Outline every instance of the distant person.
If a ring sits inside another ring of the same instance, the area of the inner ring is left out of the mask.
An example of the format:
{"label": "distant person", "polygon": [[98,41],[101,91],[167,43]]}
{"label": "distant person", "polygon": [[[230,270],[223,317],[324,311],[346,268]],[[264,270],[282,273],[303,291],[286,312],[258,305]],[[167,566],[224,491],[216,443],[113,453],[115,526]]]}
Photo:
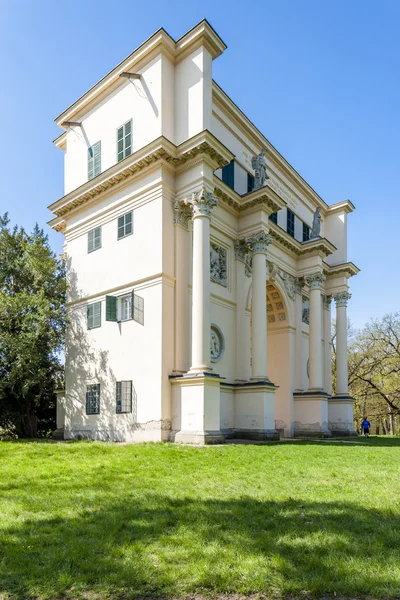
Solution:
{"label": "distant person", "polygon": [[368,417],[364,417],[364,419],[361,425],[362,434],[366,437],[369,437],[370,427],[370,423],[367,418]]}

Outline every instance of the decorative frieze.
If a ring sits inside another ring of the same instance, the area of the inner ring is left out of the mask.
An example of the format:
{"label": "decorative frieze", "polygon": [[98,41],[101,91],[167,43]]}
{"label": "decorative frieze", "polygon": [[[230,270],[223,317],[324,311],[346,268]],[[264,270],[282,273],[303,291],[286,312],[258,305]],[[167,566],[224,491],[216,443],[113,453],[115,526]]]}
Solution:
{"label": "decorative frieze", "polygon": [[321,290],[322,288],[323,283],[326,279],[326,277],[321,273],[315,273],[310,275],[305,278],[306,283],[309,285],[311,291],[316,289]]}
{"label": "decorative frieze", "polygon": [[175,201],[173,207],[174,223],[183,227],[187,229],[190,221],[192,217],[192,209],[191,205],[183,203],[185,202]]}
{"label": "decorative frieze", "polygon": [[342,293],[335,294],[334,297],[335,302],[337,307],[346,307],[347,305],[348,300],[351,298],[351,294],[348,292],[340,292]]}
{"label": "decorative frieze", "polygon": [[251,246],[253,254],[261,253],[266,254],[267,252],[268,245],[272,243],[272,240],[268,234],[263,231],[254,234],[246,240]]}
{"label": "decorative frieze", "polygon": [[214,243],[210,243],[210,279],[215,283],[217,283],[227,288],[228,283],[227,272],[227,249],[224,248]]}
{"label": "decorative frieze", "polygon": [[213,196],[212,192],[207,191],[204,187],[200,190],[195,192],[188,198],[183,200],[184,204],[191,206],[193,211],[193,217],[203,216],[210,217],[211,215],[211,209],[218,205],[217,199]]}

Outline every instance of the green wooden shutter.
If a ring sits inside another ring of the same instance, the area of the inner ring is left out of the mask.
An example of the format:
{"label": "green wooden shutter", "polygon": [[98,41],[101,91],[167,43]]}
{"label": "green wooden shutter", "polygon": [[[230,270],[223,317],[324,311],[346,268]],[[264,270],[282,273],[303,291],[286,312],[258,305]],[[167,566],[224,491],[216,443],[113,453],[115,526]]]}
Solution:
{"label": "green wooden shutter", "polygon": [[130,120],[125,124],[124,129],[124,155],[125,157],[130,155],[131,154],[132,146],[132,121]]}
{"label": "green wooden shutter", "polygon": [[88,180],[92,179],[101,173],[101,140],[91,146],[88,150]]}
{"label": "green wooden shutter", "polygon": [[106,296],[106,321],[111,321],[115,322],[118,320],[117,313],[117,298],[113,296]]}
{"label": "green wooden shutter", "polygon": [[131,319],[134,319],[134,307],[135,297],[134,290],[132,291],[131,302]]}
{"label": "green wooden shutter", "polygon": [[117,129],[117,158],[118,162],[124,158],[124,128],[123,126]]}

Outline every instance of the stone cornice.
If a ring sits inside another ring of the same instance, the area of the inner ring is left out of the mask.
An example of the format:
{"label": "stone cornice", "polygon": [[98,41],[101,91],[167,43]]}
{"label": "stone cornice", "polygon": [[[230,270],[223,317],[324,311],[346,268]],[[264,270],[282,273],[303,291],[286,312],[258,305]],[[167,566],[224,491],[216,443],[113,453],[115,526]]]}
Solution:
{"label": "stone cornice", "polygon": [[323,258],[325,258],[334,252],[337,248],[329,241],[325,238],[315,238],[305,242],[300,243],[301,249],[300,247],[299,256],[303,257],[308,255],[313,256],[319,255]]}
{"label": "stone cornice", "polygon": [[143,171],[149,168],[153,168],[157,163],[167,165],[174,170],[185,164],[190,165],[191,160],[207,157],[212,161],[215,169],[228,163],[233,156],[209,131],[204,131],[177,147],[164,137],[159,138],[108,169],[93,179],[87,182],[49,206],[50,210],[58,217],[62,217],[74,209],[105,193],[109,193],[110,189],[122,182],[126,185]]}
{"label": "stone cornice", "polygon": [[324,267],[324,273],[328,279],[332,279],[339,276],[343,276],[349,278],[353,276],[359,274],[360,270],[355,264],[351,262],[339,264],[337,265],[331,266],[324,262],[323,269]]}
{"label": "stone cornice", "polygon": [[288,234],[286,231],[276,224],[269,222],[269,234],[273,241],[275,246],[279,247],[295,257],[299,255],[301,247],[301,243]]}
{"label": "stone cornice", "polygon": [[337,212],[343,212],[350,213],[354,211],[355,210],[355,206],[353,204],[350,200],[344,200],[328,207],[326,214],[328,216]]}
{"label": "stone cornice", "polygon": [[207,21],[204,19],[176,41],[162,28],[159,29],[110,72],[55,119],[56,123],[60,126],[62,122],[74,120],[96,102],[114,88],[124,84],[127,80],[121,80],[119,75],[123,72],[137,72],[156,54],[162,52],[167,55],[172,62],[178,62],[202,45],[209,51],[213,59],[217,57],[226,49],[226,45]]}
{"label": "stone cornice", "polygon": [[267,185],[259,189],[241,196],[224,183],[214,174],[214,195],[224,203],[229,205],[239,212],[243,212],[254,207],[262,207],[268,215],[278,211],[286,206],[286,202],[273,190]]}

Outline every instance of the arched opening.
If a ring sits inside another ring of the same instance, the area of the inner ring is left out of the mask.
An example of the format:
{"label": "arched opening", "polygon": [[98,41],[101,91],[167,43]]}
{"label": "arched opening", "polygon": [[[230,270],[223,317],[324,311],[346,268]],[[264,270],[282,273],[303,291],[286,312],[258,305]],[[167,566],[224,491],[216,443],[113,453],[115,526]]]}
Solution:
{"label": "arched opening", "polygon": [[[282,291],[276,281],[268,280],[266,284],[267,324],[267,371],[269,379],[278,387],[275,394],[275,426],[282,437],[292,437],[293,411],[294,358],[295,340],[295,329],[290,325],[291,317],[288,304]],[[250,338],[250,352],[252,358],[252,342]]]}

